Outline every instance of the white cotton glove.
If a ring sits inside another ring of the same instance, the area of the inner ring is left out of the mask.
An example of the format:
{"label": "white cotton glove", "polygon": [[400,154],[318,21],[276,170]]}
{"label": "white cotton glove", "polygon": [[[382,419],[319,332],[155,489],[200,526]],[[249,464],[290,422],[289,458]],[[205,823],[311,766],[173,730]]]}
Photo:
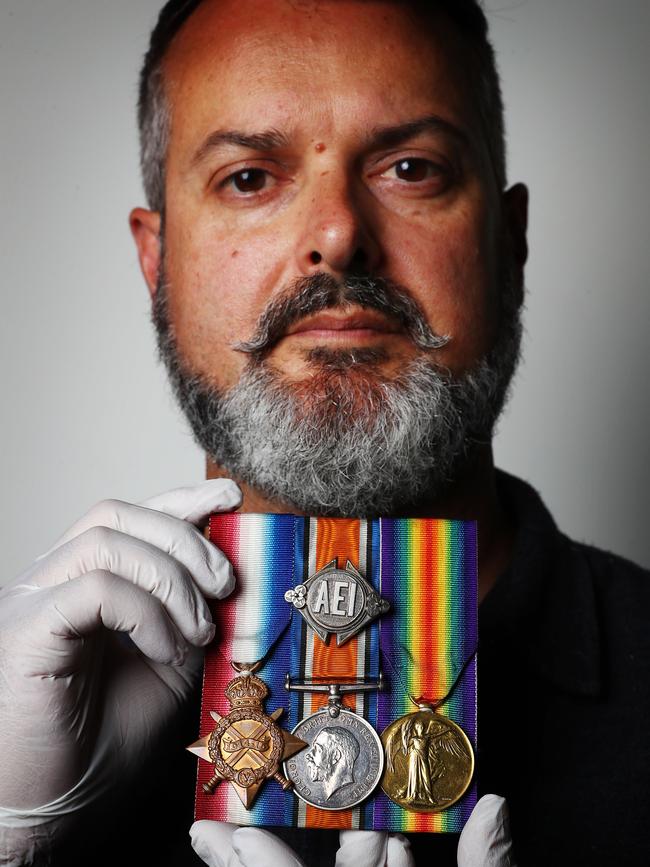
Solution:
{"label": "white cotton glove", "polygon": [[340,847],[336,854],[335,867],[414,867],[415,863],[409,842],[403,835],[378,831],[358,831],[346,830],[339,833]]}
{"label": "white cotton glove", "polygon": [[475,806],[460,836],[457,853],[458,867],[516,867],[512,847],[507,801],[496,795],[490,794],[482,797]]}
{"label": "white cotton glove", "polygon": [[[271,833],[257,828],[241,827],[230,823],[201,820],[194,823],[190,830],[192,845],[199,856],[211,867],[304,867],[303,863],[285,843]],[[339,836],[340,847],[336,855],[335,867],[414,867],[414,861],[410,851],[410,844],[402,835],[371,831],[342,831]]]}
{"label": "white cotton glove", "polygon": [[[211,867],[304,867],[303,863],[286,844],[267,831],[249,827],[242,828],[234,824],[202,820],[194,823],[190,830],[192,845],[199,856]],[[512,852],[507,805],[504,799],[495,795],[487,795],[479,800],[460,836],[457,855],[458,867],[516,867]],[[340,847],[336,854],[335,867],[416,867],[409,842],[403,835],[376,831],[348,831],[340,831]]]}
{"label": "white cotton glove", "polygon": [[[204,647],[215,634],[205,597],[221,598],[233,591],[233,569],[222,553],[204,538],[196,526],[212,512],[233,510],[242,502],[239,488],[230,480],[211,480],[195,486],[175,490],[136,505],[110,499],[96,505],[22,575],[0,592],[0,863],[25,864],[41,846],[48,846],[67,817],[101,796],[118,779],[139,768],[153,741],[171,720],[200,675]],[[130,634],[132,645],[116,632]]]}
{"label": "white cotton glove", "polygon": [[271,833],[261,829],[246,827],[240,827],[235,824],[200,819],[191,826],[190,835],[193,848],[209,867],[306,867],[293,851],[282,841]]}

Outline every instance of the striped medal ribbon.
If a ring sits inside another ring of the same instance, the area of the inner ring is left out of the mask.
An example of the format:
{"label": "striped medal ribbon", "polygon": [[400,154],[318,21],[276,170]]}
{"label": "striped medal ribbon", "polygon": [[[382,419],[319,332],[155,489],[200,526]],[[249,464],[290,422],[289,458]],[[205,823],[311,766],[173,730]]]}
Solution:
{"label": "striped medal ribbon", "polygon": [[394,614],[380,623],[380,652],[393,682],[391,691],[378,695],[378,721],[386,753],[386,769],[382,781],[383,797],[376,799],[373,820],[377,827],[397,827],[405,831],[460,831],[476,801],[476,787],[473,781],[476,735],[477,564],[476,522],[425,519],[379,520],[374,541],[380,552],[380,585],[382,594],[395,603]]}
{"label": "striped medal ribbon", "polygon": [[[383,770],[383,750],[377,734],[377,690],[355,689],[355,684],[379,683],[380,667],[378,619],[371,620],[362,631],[340,644],[332,634],[325,643],[306,617],[294,615],[291,626],[292,646],[295,650],[291,678],[299,683],[348,687],[340,702],[342,713],[331,719],[328,713],[328,693],[304,691],[292,695],[291,718],[297,718],[294,734],[310,743],[310,748],[296,755],[286,766],[286,774],[292,781],[297,795],[295,823],[298,827],[347,829],[369,827],[364,813],[365,803],[375,790]],[[374,589],[378,589],[378,551],[372,549],[372,521],[334,518],[310,518],[302,583],[336,561],[341,571],[349,563]],[[329,581],[326,607],[331,612],[337,599],[336,584]],[[314,595],[314,607],[323,602],[322,583],[316,583],[311,591]],[[345,611],[351,595],[348,587],[341,587],[340,610]],[[319,747],[322,754],[321,768],[317,767]],[[361,596],[357,590],[355,602]]]}
{"label": "striped medal ribbon", "polygon": [[[220,784],[211,795],[203,789],[215,771],[208,762],[199,762],[195,815],[202,818],[256,825],[425,831],[460,831],[476,800],[475,784],[467,780],[460,796],[458,783],[476,740],[476,530],[474,522],[421,519],[353,520],[274,515],[231,514],[211,516],[208,537],[227,555],[235,570],[238,588],[228,600],[211,603],[218,636],[206,652],[201,723],[204,740],[214,728],[214,716],[229,711],[225,690],[232,679],[231,661],[259,664],[258,675],[269,690],[265,711],[272,716],[286,709],[278,723],[307,745],[283,761],[280,776],[294,777],[295,793],[281,791],[273,782],[263,785],[248,810],[231,786]],[[362,596],[366,607],[355,622],[359,631],[350,636],[335,632],[335,617],[354,619]],[[383,738],[383,775],[379,786],[370,729]],[[295,683],[324,686],[327,692],[285,691],[287,675]],[[316,622],[300,609],[308,593]],[[361,688],[376,683],[385,674],[385,690]],[[456,780],[453,799],[444,783],[452,777]],[[339,717],[326,718],[333,706],[339,706]],[[356,573],[363,581],[357,585],[347,577]],[[341,810],[337,803],[354,805]]]}
{"label": "striped medal ribbon", "polygon": [[290,663],[290,645],[286,638],[292,614],[281,595],[294,586],[296,547],[301,542],[300,526],[303,520],[290,515],[250,515],[230,514],[211,517],[207,534],[232,563],[237,579],[236,589],[227,600],[209,602],[216,626],[216,638],[205,653],[200,730],[203,737],[187,748],[202,759],[198,765],[195,817],[249,824],[290,824],[290,800],[277,790],[272,793],[273,784],[261,785],[271,776],[285,790],[291,787],[281,773],[281,761],[307,745],[279,727],[285,714],[284,677]]}

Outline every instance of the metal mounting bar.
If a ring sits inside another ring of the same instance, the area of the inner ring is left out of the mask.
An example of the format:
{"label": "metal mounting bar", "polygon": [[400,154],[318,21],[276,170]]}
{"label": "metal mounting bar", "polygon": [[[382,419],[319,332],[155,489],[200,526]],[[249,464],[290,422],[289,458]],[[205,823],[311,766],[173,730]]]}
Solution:
{"label": "metal mounting bar", "polygon": [[307,678],[300,680],[296,679],[292,679],[288,672],[285,678],[285,689],[289,691],[293,691],[327,693],[331,695],[335,695],[358,692],[373,691],[382,691],[385,687],[383,673],[380,673],[378,678],[372,680],[362,679],[352,682],[336,683],[329,683],[315,680],[311,678]]}
{"label": "metal mounting bar", "polygon": [[380,671],[379,678],[372,680],[359,680],[353,683],[315,683],[312,678],[306,678],[301,681],[293,680],[288,672],[285,678],[285,689],[290,691],[328,693],[328,711],[331,717],[339,716],[342,704],[342,694],[372,691],[382,691],[384,687],[383,675]]}

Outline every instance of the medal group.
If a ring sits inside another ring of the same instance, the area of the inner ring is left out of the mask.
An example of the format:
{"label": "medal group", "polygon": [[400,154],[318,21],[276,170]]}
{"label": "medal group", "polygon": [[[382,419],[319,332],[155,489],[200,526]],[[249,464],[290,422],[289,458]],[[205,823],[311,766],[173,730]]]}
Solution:
{"label": "medal group", "polygon": [[[407,812],[434,813],[446,810],[466,794],[474,773],[474,755],[471,741],[459,725],[435,710],[445,696],[427,698],[412,694],[402,676],[409,660],[390,661],[387,674],[409,697],[414,710],[399,716],[378,732],[363,714],[364,696],[385,691],[387,680],[378,663],[375,677],[366,669],[352,675],[335,663],[323,674],[323,664],[301,665],[301,671],[285,671],[285,688],[291,693],[311,696],[318,709],[300,719],[291,732],[281,728],[282,707],[267,715],[264,706],[270,689],[257,673],[268,663],[266,658],[249,661],[229,660],[237,674],[223,689],[231,710],[224,715],[213,707],[207,708],[215,727],[187,749],[212,765],[212,777],[201,785],[205,793],[212,794],[223,782],[231,785],[244,807],[249,810],[264,782],[272,779],[286,792],[292,792],[308,806],[325,811],[346,811],[366,801],[380,788],[391,801]],[[302,635],[308,632],[313,640],[313,658],[344,659],[351,641],[372,628],[379,637],[399,606],[399,599],[388,600],[364,577],[362,564],[334,557],[322,567],[305,572],[309,577],[286,590],[279,599],[290,619],[303,618]],[[330,525],[344,524],[343,519],[330,519]],[[278,604],[278,620],[283,616]],[[385,656],[377,651],[377,661]],[[277,797],[293,797],[278,792]]]}

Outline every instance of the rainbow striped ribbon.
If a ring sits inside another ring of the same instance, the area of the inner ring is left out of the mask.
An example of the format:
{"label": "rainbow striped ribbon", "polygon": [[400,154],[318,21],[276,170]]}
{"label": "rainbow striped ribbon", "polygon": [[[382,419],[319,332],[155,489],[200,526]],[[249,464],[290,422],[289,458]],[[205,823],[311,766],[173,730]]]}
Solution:
{"label": "rainbow striped ribbon", "polygon": [[[385,692],[345,695],[344,704],[361,714],[380,732],[398,717],[415,710],[417,699],[440,704],[439,711],[460,725],[476,747],[476,680],[477,606],[476,523],[428,519],[312,519],[289,515],[228,514],[211,516],[208,536],[232,561],[238,581],[235,593],[227,601],[213,603],[213,615],[219,627],[215,641],[206,653],[200,735],[208,734],[214,726],[208,711],[229,712],[223,689],[234,674],[229,661],[248,662],[267,659],[258,673],[270,688],[267,714],[281,706],[287,711],[278,723],[287,730],[324,705],[326,698],[319,694],[285,693],[285,674],[298,679],[315,676],[333,681],[353,677],[376,678],[381,668],[389,684]],[[266,781],[250,810],[245,809],[227,782],[219,785],[214,795],[205,794],[200,786],[213,775],[210,763],[199,760],[195,817],[255,825],[379,829],[403,831],[460,831],[477,799],[474,783],[460,801],[441,813],[428,814],[405,811],[377,789],[362,806],[346,811],[324,811],[305,804],[293,794],[282,792],[273,780]],[[284,594],[336,557],[342,568],[348,558],[391,605],[390,611],[340,648],[331,638],[326,646],[293,607],[284,601]]]}
{"label": "rainbow striped ribbon", "polygon": [[[378,695],[377,728],[381,731],[394,720],[416,709],[414,702],[419,700],[436,704],[439,711],[461,726],[476,750],[477,557],[476,526],[474,522],[421,519],[379,519],[373,526],[373,542],[381,563],[380,593],[394,604],[394,615],[383,617],[379,628],[381,653],[392,676],[391,689]],[[403,810],[381,792],[367,809],[372,811],[372,827],[406,831],[456,832],[461,830],[476,801],[475,783],[459,802],[439,813],[420,813]]]}

